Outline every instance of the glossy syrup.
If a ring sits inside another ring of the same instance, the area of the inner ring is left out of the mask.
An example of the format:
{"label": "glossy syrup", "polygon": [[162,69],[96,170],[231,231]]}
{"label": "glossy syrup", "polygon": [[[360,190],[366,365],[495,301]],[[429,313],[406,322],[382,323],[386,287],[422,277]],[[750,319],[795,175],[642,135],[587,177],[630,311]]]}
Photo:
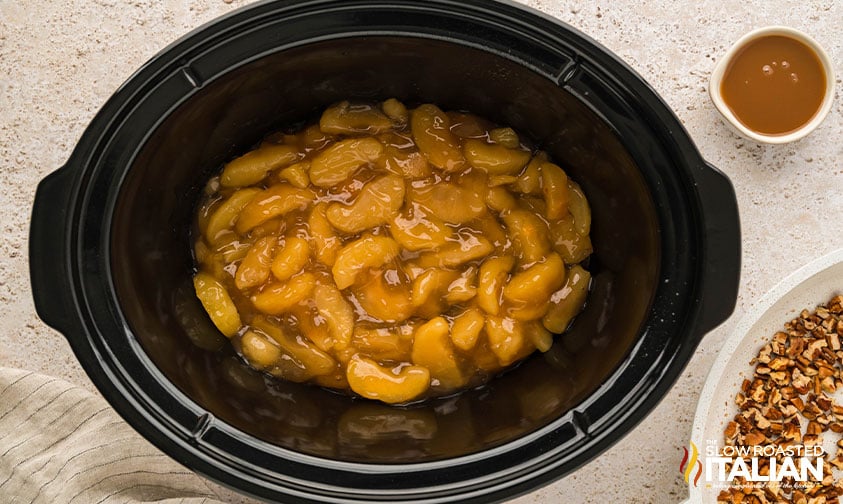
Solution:
{"label": "glossy syrup", "polygon": [[720,91],[725,102],[740,122],[753,131],[769,135],[782,135],[794,131],[810,121],[820,108],[826,90],[826,82],[822,64],[814,51],[802,42],[786,36],[775,35],[762,37],[751,42],[736,54],[724,74]]}

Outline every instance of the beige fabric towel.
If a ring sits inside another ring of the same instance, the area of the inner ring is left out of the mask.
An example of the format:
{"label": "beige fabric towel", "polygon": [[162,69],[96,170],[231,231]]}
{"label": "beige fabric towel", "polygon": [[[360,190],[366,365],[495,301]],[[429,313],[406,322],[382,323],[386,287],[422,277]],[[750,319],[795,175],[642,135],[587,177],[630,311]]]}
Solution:
{"label": "beige fabric towel", "polygon": [[62,380],[22,370],[0,368],[0,503],[89,504],[154,502],[172,504],[209,504],[218,502],[201,478],[164,455],[138,434],[115,413],[103,399]]}

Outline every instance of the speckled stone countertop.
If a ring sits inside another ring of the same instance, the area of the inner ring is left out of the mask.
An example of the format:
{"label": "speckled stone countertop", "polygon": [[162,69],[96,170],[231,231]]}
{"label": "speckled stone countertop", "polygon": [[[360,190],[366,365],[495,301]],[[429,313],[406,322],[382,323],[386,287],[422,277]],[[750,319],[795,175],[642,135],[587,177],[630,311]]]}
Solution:
{"label": "speckled stone countertop", "polygon": [[[838,76],[843,75],[843,2],[832,0],[612,0],[525,0],[527,4],[576,27],[616,53],[646,79],[678,115],[706,159],[726,173],[734,183],[740,207],[743,236],[743,273],[737,308],[733,317],[703,340],[687,368],[665,399],[640,425],[605,453],[566,478],[514,501],[520,504],[562,502],[627,503],[675,503],[688,495],[678,468],[683,446],[687,444],[698,395],[721,343],[747,308],[782,277],[811,260],[843,246],[843,103],[840,76],[836,82],[837,94],[831,113],[818,130],[800,142],[782,146],[760,146],[736,136],[721,122],[707,94],[708,77],[716,61],[734,40],[752,29],[779,23],[810,33],[830,54]],[[20,367],[58,376],[94,390],[62,336],[45,326],[35,315],[28,280],[27,241],[31,203],[38,180],[64,163],[87,124],[110,95],[139,66],[172,41],[201,24],[249,2],[242,0],[41,0],[34,2],[0,0],[0,216],[0,366]],[[221,498],[231,502],[253,502],[216,486]]]}

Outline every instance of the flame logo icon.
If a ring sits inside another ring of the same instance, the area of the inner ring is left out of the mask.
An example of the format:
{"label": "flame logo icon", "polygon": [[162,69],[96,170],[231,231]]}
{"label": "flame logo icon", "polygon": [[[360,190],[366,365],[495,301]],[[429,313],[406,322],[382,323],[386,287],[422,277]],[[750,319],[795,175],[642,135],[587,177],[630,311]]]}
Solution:
{"label": "flame logo icon", "polygon": [[689,484],[691,474],[695,466],[697,467],[697,471],[693,481],[694,486],[696,487],[702,474],[702,464],[698,457],[699,454],[697,446],[691,440],[690,445],[691,449],[690,453],[688,449],[683,447],[684,455],[679,466],[679,470],[683,475],[685,482]]}

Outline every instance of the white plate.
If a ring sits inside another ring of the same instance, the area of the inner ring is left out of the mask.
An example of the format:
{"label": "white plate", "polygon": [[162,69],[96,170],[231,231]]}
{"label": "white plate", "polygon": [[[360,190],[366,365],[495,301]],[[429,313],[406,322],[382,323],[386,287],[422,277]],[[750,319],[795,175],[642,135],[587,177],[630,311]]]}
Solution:
{"label": "white plate", "polygon": [[[722,448],[724,428],[738,411],[734,399],[744,379],[753,376],[753,367],[748,363],[757,353],[785,323],[794,318],[804,309],[814,310],[817,305],[824,303],[837,294],[843,293],[843,248],[816,260],[801,268],[780,282],[752,306],[736,326],[719,353],[704,385],[695,416],[691,439],[699,449],[701,461],[710,440],[716,442],[716,449]],[[707,483],[704,473],[699,481],[699,486],[689,485],[690,497],[685,503],[715,503],[717,495],[723,489],[717,487],[717,483]]]}

